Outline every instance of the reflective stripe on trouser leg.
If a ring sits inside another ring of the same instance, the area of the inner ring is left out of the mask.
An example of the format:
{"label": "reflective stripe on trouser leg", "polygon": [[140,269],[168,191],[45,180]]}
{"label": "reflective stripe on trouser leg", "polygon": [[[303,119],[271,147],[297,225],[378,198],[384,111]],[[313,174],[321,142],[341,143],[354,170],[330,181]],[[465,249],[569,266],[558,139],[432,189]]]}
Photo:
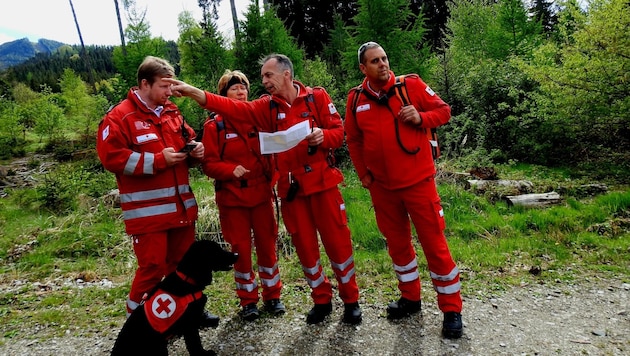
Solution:
{"label": "reflective stripe on trouser leg", "polygon": [[312,196],[305,197],[299,196],[290,202],[283,200],[281,206],[284,222],[288,232],[291,236],[291,241],[295,247],[306,278],[311,289],[311,296],[314,303],[319,304],[329,303],[332,298],[332,287],[328,279],[323,272],[320,262],[320,255],[319,240],[313,219],[313,213],[310,203]]}
{"label": "reflective stripe on trouser leg", "polygon": [[353,303],[358,301],[359,297],[359,289],[356,281],[351,234],[347,224],[347,219],[344,201],[340,191],[337,187],[312,195],[310,202],[312,211],[324,248],[333,268],[335,277],[338,282],[339,296],[344,303]]}
{"label": "reflective stripe on trouser leg", "polygon": [[388,252],[396,269],[401,269],[396,271],[398,279],[398,288],[401,293],[401,297],[415,301],[420,300],[421,296],[421,290],[420,279],[418,274],[415,249],[412,243],[411,228],[411,224],[409,220],[409,216],[399,192],[385,189],[375,181],[370,188],[370,192],[374,207],[377,224],[379,229],[386,239]]}

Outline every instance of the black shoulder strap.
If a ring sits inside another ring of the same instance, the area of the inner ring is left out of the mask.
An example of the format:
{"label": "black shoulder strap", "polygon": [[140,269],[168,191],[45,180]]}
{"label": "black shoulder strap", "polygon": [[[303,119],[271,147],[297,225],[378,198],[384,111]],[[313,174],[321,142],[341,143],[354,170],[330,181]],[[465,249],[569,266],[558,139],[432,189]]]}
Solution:
{"label": "black shoulder strap", "polygon": [[351,110],[353,114],[353,116],[356,116],[356,112],[359,99],[360,95],[363,91],[363,88],[359,85],[353,89],[353,97],[351,106]]}

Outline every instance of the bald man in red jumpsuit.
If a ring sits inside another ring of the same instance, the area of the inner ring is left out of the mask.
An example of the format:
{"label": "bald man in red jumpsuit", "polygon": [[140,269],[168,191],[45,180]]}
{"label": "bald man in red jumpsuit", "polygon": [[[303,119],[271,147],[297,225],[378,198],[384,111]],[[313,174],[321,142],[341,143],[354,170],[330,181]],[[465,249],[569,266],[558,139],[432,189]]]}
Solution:
{"label": "bald man in red jumpsuit", "polygon": [[444,314],[442,333],[446,338],[458,338],[462,335],[460,282],[459,271],[451,256],[443,230],[445,226],[444,215],[434,178],[436,172],[430,145],[425,130],[445,124],[450,120],[450,107],[443,101],[416,75],[408,75],[405,80],[406,89],[413,105],[404,106],[402,101],[394,92],[395,76],[389,68],[388,58],[382,47],[373,41],[361,46],[358,53],[360,69],[366,77],[358,89],[351,90],[348,97],[345,124],[349,152],[357,173],[364,187],[370,190],[378,227],[387,241],[388,252],[393,262],[401,295],[400,299],[389,304],[387,309],[388,319],[399,319],[421,311],[421,289],[415,250],[412,241],[410,219],[413,223],[426,259],[434,288],[437,292],[438,306]]}

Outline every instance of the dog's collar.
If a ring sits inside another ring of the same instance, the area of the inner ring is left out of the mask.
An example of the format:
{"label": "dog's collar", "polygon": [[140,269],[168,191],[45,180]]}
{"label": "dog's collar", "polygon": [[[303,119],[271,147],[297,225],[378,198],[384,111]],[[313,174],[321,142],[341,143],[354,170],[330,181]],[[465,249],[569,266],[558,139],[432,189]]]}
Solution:
{"label": "dog's collar", "polygon": [[177,270],[176,269],[176,273],[179,278],[188,283],[193,285],[197,285],[196,281],[192,278]]}

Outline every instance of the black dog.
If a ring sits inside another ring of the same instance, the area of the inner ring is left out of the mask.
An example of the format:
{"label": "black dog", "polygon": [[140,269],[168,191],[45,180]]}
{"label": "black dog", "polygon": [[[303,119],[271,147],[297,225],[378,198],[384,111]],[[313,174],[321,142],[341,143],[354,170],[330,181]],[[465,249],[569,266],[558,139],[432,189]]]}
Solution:
{"label": "black dog", "polygon": [[239,255],[223,250],[217,243],[206,240],[194,242],[179,263],[176,271],[166,276],[144,300],[142,304],[129,317],[122,328],[113,347],[111,355],[168,355],[167,343],[170,338],[183,335],[189,355],[216,355],[215,351],[203,349],[199,333],[204,314],[207,298],[202,292],[205,287],[212,283],[212,271],[225,271],[230,270],[237,259]]}

